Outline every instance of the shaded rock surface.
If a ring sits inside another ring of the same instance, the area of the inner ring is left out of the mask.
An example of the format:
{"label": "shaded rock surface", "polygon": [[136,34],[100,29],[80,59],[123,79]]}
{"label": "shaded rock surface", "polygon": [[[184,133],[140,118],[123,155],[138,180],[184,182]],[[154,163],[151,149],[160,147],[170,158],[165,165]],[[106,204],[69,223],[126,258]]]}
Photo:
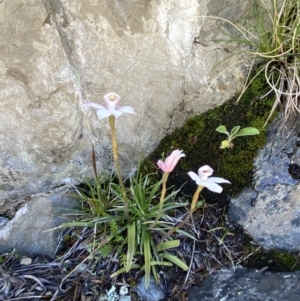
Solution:
{"label": "shaded rock surface", "polygon": [[6,223],[0,230],[0,253],[10,251],[14,249],[18,252],[25,252],[31,254],[42,254],[47,255],[53,258],[55,255],[61,242],[60,239],[60,234],[63,230],[49,230],[58,226],[62,223],[68,221],[67,217],[63,214],[70,213],[70,209],[76,206],[76,201],[70,197],[67,196],[68,190],[64,188],[63,190],[57,191],[54,194],[45,196],[37,196],[32,199],[18,211],[14,218]]}
{"label": "shaded rock surface", "polygon": [[[236,58],[226,60],[212,71],[213,66],[231,53],[240,50],[240,45],[218,43],[213,41],[223,36],[221,29],[228,30],[222,21],[216,26],[216,20],[202,18],[208,15],[218,15],[222,10],[222,16],[234,21],[244,15],[249,6],[249,1],[233,0],[231,5],[214,0],[199,1],[195,0],[182,1],[168,0],[157,1],[107,0],[102,1],[84,0],[8,1],[0,1],[0,155],[0,200],[5,202],[39,192],[45,192],[63,184],[80,182],[83,174],[91,172],[90,158],[91,142],[95,143],[99,168],[112,168],[112,158],[108,125],[105,121],[99,122],[94,111],[81,106],[88,100],[102,103],[103,94],[113,91],[123,96],[123,104],[133,106],[138,115],[119,119],[117,128],[122,164],[128,173],[136,164],[142,154],[150,153],[166,133],[181,125],[189,115],[203,112],[221,103],[241,89],[244,78],[243,66],[232,68],[221,74]],[[219,74],[218,80],[212,81]]]}
{"label": "shaded rock surface", "polygon": [[135,288],[135,290],[140,298],[144,301],[157,301],[162,300],[165,296],[165,294],[161,288],[159,284],[157,284],[155,280],[151,275],[150,279],[149,284],[147,288],[145,286],[145,277],[143,276],[139,281]]}
{"label": "shaded rock surface", "polygon": [[295,173],[297,173],[294,168],[294,174],[290,174],[291,170],[291,163],[297,166],[300,161],[299,142],[298,134],[300,130],[300,122],[295,119],[291,119],[283,130],[281,121],[276,121],[268,128],[268,141],[266,145],[259,153],[255,161],[256,172],[253,187],[246,190],[236,198],[231,200],[229,211],[229,215],[234,221],[239,223],[254,239],[257,242],[266,249],[278,249],[290,251],[300,251],[300,185]]}
{"label": "shaded rock surface", "polygon": [[240,269],[238,268],[235,272],[232,270],[223,270],[219,271],[214,275],[205,280],[199,287],[194,287],[190,292],[188,300],[191,301],[270,301],[294,301],[300,299],[300,272],[290,273],[282,273],[260,272],[254,270]]}

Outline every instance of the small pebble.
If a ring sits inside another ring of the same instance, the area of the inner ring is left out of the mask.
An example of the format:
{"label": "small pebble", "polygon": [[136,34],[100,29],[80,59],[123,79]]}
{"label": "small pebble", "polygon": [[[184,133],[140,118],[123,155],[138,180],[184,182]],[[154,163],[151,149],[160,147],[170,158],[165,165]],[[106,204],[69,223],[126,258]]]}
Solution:
{"label": "small pebble", "polygon": [[120,296],[124,296],[128,294],[128,288],[126,286],[122,286],[120,289],[119,294]]}
{"label": "small pebble", "polygon": [[127,294],[129,293],[127,286],[126,288],[126,286],[122,286],[119,291],[119,301],[131,301],[131,296]]}
{"label": "small pebble", "polygon": [[32,259],[28,257],[25,257],[21,259],[20,262],[21,265],[30,265],[32,263]]}

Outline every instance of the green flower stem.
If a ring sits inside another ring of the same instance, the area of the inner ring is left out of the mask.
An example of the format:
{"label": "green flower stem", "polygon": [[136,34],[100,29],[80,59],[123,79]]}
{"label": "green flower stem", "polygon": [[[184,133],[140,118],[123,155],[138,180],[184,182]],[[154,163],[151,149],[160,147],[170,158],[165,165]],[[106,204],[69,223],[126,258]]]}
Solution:
{"label": "green flower stem", "polygon": [[165,173],[163,174],[162,183],[162,190],[160,199],[159,208],[159,212],[154,222],[152,223],[151,228],[153,228],[157,223],[157,222],[160,218],[162,214],[162,210],[164,202],[166,191],[166,184],[169,174],[170,173]]}
{"label": "green flower stem", "polygon": [[203,187],[204,186],[198,186],[197,189],[194,194],[193,197],[191,205],[189,212],[183,221],[177,226],[169,230],[167,233],[161,240],[162,241],[167,237],[169,236],[176,231],[182,227],[187,223],[194,211],[196,207],[200,192],[202,191]]}
{"label": "green flower stem", "polygon": [[125,206],[125,213],[127,219],[128,217],[128,201],[127,197],[123,183],[123,178],[122,180],[121,172],[118,155],[118,151],[116,135],[115,128],[115,118],[112,114],[109,118],[109,122],[111,130],[112,141],[113,151],[113,155],[116,168],[117,176],[118,176],[119,184],[121,188],[124,202]]}

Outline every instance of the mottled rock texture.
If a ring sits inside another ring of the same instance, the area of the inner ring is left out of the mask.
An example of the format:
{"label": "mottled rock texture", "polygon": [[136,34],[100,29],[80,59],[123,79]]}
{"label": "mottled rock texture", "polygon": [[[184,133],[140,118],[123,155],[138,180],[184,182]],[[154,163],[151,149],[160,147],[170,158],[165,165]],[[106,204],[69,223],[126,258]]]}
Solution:
{"label": "mottled rock texture", "polygon": [[151,276],[150,279],[149,284],[147,288],[145,286],[145,277],[143,276],[139,281],[135,288],[135,290],[138,295],[141,299],[141,300],[148,301],[156,301],[163,300],[165,296],[165,294],[160,285],[156,283],[155,279]]}
{"label": "mottled rock texture", "polygon": [[23,253],[25,252],[31,254],[43,254],[54,258],[56,253],[63,244],[61,235],[66,231],[66,228],[55,229],[64,222],[71,221],[73,217],[69,214],[71,209],[76,209],[78,202],[69,196],[67,195],[71,193],[71,191],[65,188],[56,190],[56,191],[46,196],[36,196],[18,210],[14,218],[4,225],[4,227],[0,228],[0,253],[8,252],[14,249],[18,252]]}
{"label": "mottled rock texture", "polygon": [[[266,249],[277,249],[291,251],[300,251],[300,186],[299,182],[300,176],[300,151],[299,153],[300,141],[299,135],[300,129],[300,123],[297,116],[284,125],[281,120],[274,121],[268,130],[268,141],[266,145],[259,153],[255,161],[256,172],[253,187],[246,190],[236,198],[232,199],[230,204],[229,215],[234,221],[239,223],[254,239],[257,242]],[[297,167],[292,174],[291,164]]]}
{"label": "mottled rock texture", "polygon": [[0,214],[6,214],[5,203],[34,193],[48,191],[57,186],[70,182],[75,183],[90,172],[90,160],[91,142],[95,143],[99,168],[111,167],[112,160],[108,124],[104,121],[98,122],[94,111],[81,106],[88,100],[101,103],[104,94],[113,91],[123,96],[123,105],[132,105],[138,114],[118,119],[117,132],[120,143],[120,151],[124,172],[129,172],[136,164],[141,154],[149,154],[164,135],[182,124],[188,115],[200,113],[221,103],[241,89],[244,78],[243,66],[235,66],[222,74],[215,82],[214,78],[225,68],[232,64],[237,58],[225,61],[212,71],[213,66],[227,56],[240,49],[240,45],[219,43],[214,40],[224,37],[222,30],[233,30],[226,23],[204,17],[210,15],[216,15],[235,20],[245,15],[249,5],[249,1],[189,0],[185,1],[167,0],[154,1],[144,0],[77,0],[26,0],[1,0],[0,5],[0,187]]}
{"label": "mottled rock texture", "polygon": [[292,301],[299,300],[300,296],[300,287],[299,283],[300,277],[300,272],[288,273],[259,272],[254,270],[238,269],[236,271],[230,270],[222,270],[206,280],[198,287],[194,287],[189,295],[189,301],[260,301]]}

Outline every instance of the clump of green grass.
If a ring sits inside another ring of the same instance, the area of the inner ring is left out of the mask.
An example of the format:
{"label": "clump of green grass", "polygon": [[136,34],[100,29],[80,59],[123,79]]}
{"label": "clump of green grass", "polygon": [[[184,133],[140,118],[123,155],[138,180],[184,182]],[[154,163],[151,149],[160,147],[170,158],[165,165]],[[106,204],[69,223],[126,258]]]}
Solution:
{"label": "clump of green grass", "polygon": [[[149,175],[144,175],[138,170],[136,174],[129,176],[127,182],[123,180],[119,161],[118,144],[116,133],[116,119],[124,114],[136,114],[132,107],[128,106],[119,107],[121,97],[112,91],[104,96],[105,107],[96,103],[88,102],[84,105],[97,110],[97,116],[100,120],[108,118],[110,128],[115,170],[115,175],[111,178],[97,170],[97,160],[94,148],[92,150],[92,165],[95,179],[86,181],[86,186],[84,190],[77,189],[78,197],[82,202],[82,211],[78,220],[71,223],[66,223],[61,227],[80,227],[93,229],[93,236],[88,240],[86,249],[89,253],[88,257],[81,262],[81,264],[89,258],[95,257],[97,261],[100,257],[105,258],[113,252],[118,258],[120,263],[119,270],[113,272],[111,277],[115,277],[123,273],[127,273],[134,268],[145,272],[145,287],[149,286],[151,272],[157,282],[159,280],[157,266],[170,266],[174,264],[186,271],[189,267],[180,258],[170,253],[170,249],[178,247],[180,243],[180,239],[172,239],[169,234],[177,222],[168,214],[177,208],[188,206],[188,202],[180,202],[176,197],[178,191],[169,189],[166,184],[168,176],[180,158],[184,156],[179,149],[166,158],[166,162],[161,161],[163,173],[162,179],[150,184]],[[194,238],[189,234],[179,230],[177,225],[173,231],[179,231],[186,236]]]}

